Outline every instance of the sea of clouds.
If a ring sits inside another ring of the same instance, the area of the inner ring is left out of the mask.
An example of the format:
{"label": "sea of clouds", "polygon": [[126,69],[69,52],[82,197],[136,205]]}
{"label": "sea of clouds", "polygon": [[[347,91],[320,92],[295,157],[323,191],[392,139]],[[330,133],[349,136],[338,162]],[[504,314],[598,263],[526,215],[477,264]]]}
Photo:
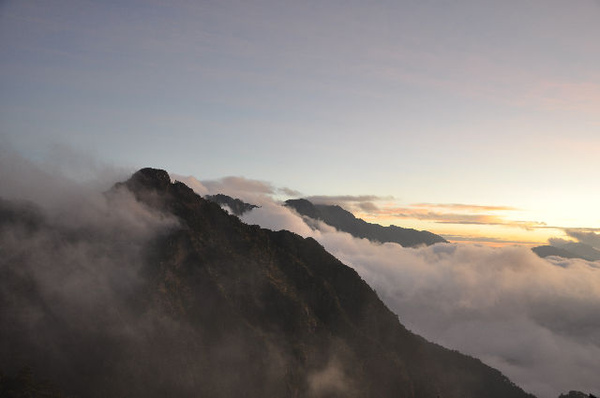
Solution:
{"label": "sea of clouds", "polygon": [[[287,188],[277,188],[268,183],[236,177],[201,182],[192,177],[171,176],[193,187],[200,195],[223,193],[260,206],[241,217],[244,222],[275,230],[287,229],[305,237],[313,237],[341,261],[355,269],[377,292],[382,299],[398,316],[401,323],[429,340],[476,357],[499,370],[520,386],[541,398],[555,398],[561,393],[575,389],[600,396],[600,262],[552,257],[542,259],[525,247],[496,248],[462,244],[440,244],[418,248],[405,248],[393,243],[380,244],[357,238],[316,221],[303,218],[274,198],[297,193]],[[87,174],[96,176],[96,181],[86,184],[60,177],[61,169],[51,166],[41,169],[17,156],[4,152],[0,156],[1,197],[9,200],[22,199],[40,204],[52,224],[75,233],[87,232],[77,246],[59,247],[62,251],[51,255],[66,257],[66,264],[82,264],[81,258],[92,259],[83,279],[66,267],[58,282],[42,273],[37,273],[49,303],[61,303],[62,297],[81,296],[93,301],[81,301],[73,311],[78,317],[89,318],[89,308],[100,302],[115,301],[124,281],[135,283],[136,279],[117,264],[139,262],[142,245],[155,233],[172,227],[176,221],[138,205],[131,196],[123,192],[108,197],[102,194],[114,181],[127,179],[127,174],[120,170],[88,170]],[[3,234],[5,249],[43,264],[52,258],[44,252],[58,244],[53,235],[35,237],[23,246],[20,235]],[[97,297],[89,295],[98,285],[106,287],[107,294]],[[596,236],[588,236],[586,242],[595,242]],[[134,240],[122,241],[124,236],[135,236]],[[6,255],[0,265],[9,266]],[[81,168],[90,164],[83,158]]]}
{"label": "sea of clouds", "polygon": [[224,193],[261,206],[240,217],[244,222],[275,230],[284,229],[318,240],[329,252],[354,269],[373,287],[384,302],[398,315],[400,322],[413,331],[434,342],[476,357],[501,371],[519,386],[541,398],[555,398],[560,394],[574,389],[600,395],[600,262],[554,257],[542,259],[527,248],[518,246],[498,248],[467,244],[440,244],[418,248],[406,248],[394,243],[376,243],[356,238],[321,223],[306,219],[271,198],[279,191],[267,183],[249,182],[239,178],[200,182],[190,177],[180,177],[201,193]]}

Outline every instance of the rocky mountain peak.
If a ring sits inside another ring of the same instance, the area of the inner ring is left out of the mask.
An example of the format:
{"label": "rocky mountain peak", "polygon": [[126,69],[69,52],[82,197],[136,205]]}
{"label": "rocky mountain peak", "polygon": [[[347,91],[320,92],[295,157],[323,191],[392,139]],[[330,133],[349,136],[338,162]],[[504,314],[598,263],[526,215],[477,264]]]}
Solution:
{"label": "rocky mountain peak", "polygon": [[143,168],[133,174],[131,178],[125,184],[131,189],[141,188],[150,189],[158,191],[165,191],[171,183],[171,179],[169,175],[165,170],[152,168]]}
{"label": "rocky mountain peak", "polygon": [[[127,181],[116,185],[116,189],[128,189],[143,208],[180,220],[176,228],[159,229],[149,238],[136,237],[135,229],[122,229],[119,234],[66,234],[50,221],[34,233],[24,232],[17,245],[11,234],[0,235],[0,245],[6,253],[0,265],[0,312],[3,316],[0,331],[0,370],[16,374],[21,363],[32,367],[41,378],[52,380],[68,395],[96,398],[108,396],[151,397],[282,397],[315,398],[319,397],[496,398],[532,398],[497,371],[473,358],[440,347],[407,330],[354,269],[343,264],[313,239],[306,239],[285,230],[275,232],[248,225],[198,195],[181,182],[172,183],[166,171],[148,168],[138,171]],[[77,289],[56,290],[55,281],[67,278]],[[28,223],[16,215],[10,223]],[[119,212],[133,208],[129,200]],[[32,324],[30,313],[38,314]]]}

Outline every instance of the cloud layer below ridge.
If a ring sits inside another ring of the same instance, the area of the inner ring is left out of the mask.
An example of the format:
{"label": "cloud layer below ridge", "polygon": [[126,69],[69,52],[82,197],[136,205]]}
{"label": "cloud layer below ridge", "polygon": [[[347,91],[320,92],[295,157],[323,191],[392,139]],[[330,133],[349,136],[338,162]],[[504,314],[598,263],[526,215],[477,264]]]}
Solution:
{"label": "cloud layer below ridge", "polygon": [[561,393],[574,389],[600,394],[597,372],[600,367],[600,263],[554,257],[542,259],[525,247],[494,248],[475,245],[442,244],[414,249],[405,248],[393,243],[377,244],[342,233],[322,223],[304,219],[289,209],[274,202],[269,203],[263,198],[262,206],[245,214],[242,218],[245,222],[276,230],[285,229],[317,239],[328,251],[353,268],[375,289],[382,299],[408,328],[432,341],[474,356],[501,371],[520,386],[542,398],[555,398]]}

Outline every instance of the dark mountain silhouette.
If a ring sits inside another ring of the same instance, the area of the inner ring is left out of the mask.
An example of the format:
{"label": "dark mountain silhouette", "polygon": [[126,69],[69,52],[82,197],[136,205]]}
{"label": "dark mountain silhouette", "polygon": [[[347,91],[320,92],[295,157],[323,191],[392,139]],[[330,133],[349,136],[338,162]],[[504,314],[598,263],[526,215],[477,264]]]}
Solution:
{"label": "dark mountain silhouette", "polygon": [[421,231],[398,227],[393,225],[386,227],[376,224],[369,223],[361,219],[357,218],[351,213],[336,205],[316,205],[305,199],[297,199],[293,200],[287,200],[285,204],[300,214],[316,220],[321,220],[341,231],[349,233],[355,237],[368,239],[372,241],[382,242],[394,242],[406,247],[413,247],[423,245],[430,245],[443,242],[448,243],[445,239],[440,236],[427,231]]}
{"label": "dark mountain silhouette", "polygon": [[232,212],[234,215],[241,216],[246,213],[260,206],[250,204],[243,201],[239,199],[235,198],[222,194],[217,194],[215,195],[205,195],[204,199],[214,202],[222,206],[227,206]]}
{"label": "dark mountain silhouette", "polygon": [[532,248],[533,251],[541,257],[554,256],[559,256],[565,258],[578,258],[589,261],[596,261],[600,260],[600,251],[586,244],[578,242],[569,242],[560,245],[560,247],[552,245],[540,246]]}
{"label": "dark mountain silhouette", "polygon": [[572,253],[576,255],[580,258],[585,259],[589,261],[596,261],[600,260],[600,251],[589,245],[581,242],[566,242],[556,246]]}
{"label": "dark mountain silhouette", "polygon": [[539,246],[532,248],[532,251],[542,258],[550,256],[557,256],[565,258],[580,258],[576,254],[572,253],[567,250],[552,246],[548,245]]}
{"label": "dark mountain silhouette", "polygon": [[[4,255],[0,262],[0,369],[13,373],[27,364],[40,378],[53,380],[68,396],[189,397],[467,397],[531,397],[498,372],[478,360],[431,343],[407,330],[354,270],[341,263],[313,239],[306,239],[287,231],[275,232],[247,225],[222,210],[218,205],[203,199],[182,183],[171,183],[166,171],[144,168],[106,194],[109,204],[118,205],[120,199],[131,212],[120,216],[124,220],[134,214],[165,226],[148,236],[149,222],[139,228],[141,217],[125,228],[105,222],[104,218],[87,217],[97,223],[74,227],[74,220],[55,219],[11,202],[0,202],[1,214],[11,214],[0,219],[0,245]],[[177,224],[165,222],[175,215]],[[130,191],[136,201],[126,201]]]}
{"label": "dark mountain silhouette", "polygon": [[570,391],[569,393],[563,394],[560,395],[559,398],[596,398],[594,395],[590,394],[586,394],[582,392],[578,391]]}

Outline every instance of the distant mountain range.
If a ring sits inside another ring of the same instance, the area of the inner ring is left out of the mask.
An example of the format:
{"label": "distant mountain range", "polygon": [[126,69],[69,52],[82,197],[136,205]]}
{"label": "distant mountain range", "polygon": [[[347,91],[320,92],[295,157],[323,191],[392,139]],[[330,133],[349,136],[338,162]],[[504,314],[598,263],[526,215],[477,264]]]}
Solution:
{"label": "distant mountain range", "polygon": [[397,226],[392,225],[387,227],[376,224],[369,223],[361,219],[357,218],[351,213],[336,205],[324,205],[314,204],[305,199],[298,199],[294,200],[286,200],[285,205],[293,209],[301,215],[317,220],[321,220],[327,224],[334,227],[340,231],[346,232],[358,238],[364,238],[381,243],[388,242],[394,242],[406,247],[414,247],[424,245],[431,245],[437,243],[448,243],[445,239],[440,236],[427,231],[420,231],[413,229],[402,228]]}
{"label": "distant mountain range", "polygon": [[[336,205],[323,205],[315,204],[305,199],[286,200],[285,205],[305,217],[322,221],[340,231],[349,233],[355,237],[368,239],[374,242],[393,242],[398,243],[405,247],[414,247],[422,245],[430,245],[447,241],[442,237],[427,231],[421,231],[399,227],[393,225],[388,227],[370,223],[356,217],[351,213]],[[565,258],[577,258],[589,261],[600,261],[600,251],[586,244],[578,242],[563,242],[560,246],[548,245],[538,246],[531,249],[540,257],[557,256]],[[259,206],[250,204],[223,194],[205,196],[206,199],[227,207],[234,215],[241,216]]]}
{"label": "distant mountain range", "polygon": [[[145,223],[132,222],[128,228],[95,228],[104,218],[90,216],[92,209],[82,209],[88,226],[74,226],[76,220],[52,219],[37,207],[0,201],[0,322],[0,369],[16,377],[0,377],[0,390],[42,388],[26,371],[16,372],[29,365],[41,379],[50,379],[68,396],[93,397],[303,397],[522,398],[531,397],[496,370],[471,357],[440,347],[407,330],[356,272],[328,253],[320,244],[287,231],[275,232],[244,224],[178,181],[172,184],[166,171],[144,168],[106,194],[111,207],[124,200],[119,221],[135,216],[144,217]],[[408,246],[444,240],[432,234],[397,228],[380,229],[349,216],[342,208],[315,206],[306,201],[288,202],[315,217],[363,235],[377,232],[380,241],[392,240]],[[168,225],[147,237],[150,225]]]}
{"label": "distant mountain range", "polygon": [[539,246],[532,248],[532,251],[542,258],[550,256],[557,256],[565,258],[579,258],[579,256],[568,251],[560,248],[549,245],[545,245],[543,246]]}
{"label": "distant mountain range", "polygon": [[[406,247],[413,247],[438,243],[447,241],[440,236],[427,231],[421,231],[393,226],[386,227],[376,224],[368,223],[337,205],[316,205],[305,199],[286,200],[285,205],[303,216],[322,221],[340,231],[349,233],[355,237],[368,239],[374,242],[394,242]],[[203,196],[208,200],[216,203],[231,210],[234,215],[241,216],[259,206],[250,204],[223,194]]]}
{"label": "distant mountain range", "polygon": [[556,256],[567,258],[578,258],[590,261],[596,261],[600,260],[600,251],[586,244],[578,242],[566,242],[558,246],[549,245],[534,247],[532,250],[541,257]]}

